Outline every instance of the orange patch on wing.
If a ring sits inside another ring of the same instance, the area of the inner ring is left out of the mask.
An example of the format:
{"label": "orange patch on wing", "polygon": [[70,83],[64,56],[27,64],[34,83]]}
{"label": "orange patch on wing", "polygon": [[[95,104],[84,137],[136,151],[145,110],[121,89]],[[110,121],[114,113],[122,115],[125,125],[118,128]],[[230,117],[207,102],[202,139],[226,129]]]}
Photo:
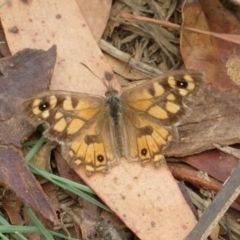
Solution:
{"label": "orange patch on wing", "polygon": [[62,132],[66,127],[67,123],[66,125],[66,120],[63,118],[59,120],[54,126],[54,130],[59,131],[57,132]]}
{"label": "orange patch on wing", "polygon": [[82,127],[83,125],[84,127],[85,122],[83,120],[76,118],[74,119],[73,119],[67,128],[67,133],[69,134],[73,134],[79,131]]}
{"label": "orange patch on wing", "polygon": [[143,110],[147,109],[150,105],[151,107],[152,101],[148,100],[140,100],[142,101],[129,102],[128,104],[136,109],[137,109],[141,111],[145,111]]}
{"label": "orange patch on wing", "polygon": [[148,110],[148,114],[150,114],[150,115],[159,119],[167,119],[168,117],[168,113],[162,108],[156,105],[152,107]]}

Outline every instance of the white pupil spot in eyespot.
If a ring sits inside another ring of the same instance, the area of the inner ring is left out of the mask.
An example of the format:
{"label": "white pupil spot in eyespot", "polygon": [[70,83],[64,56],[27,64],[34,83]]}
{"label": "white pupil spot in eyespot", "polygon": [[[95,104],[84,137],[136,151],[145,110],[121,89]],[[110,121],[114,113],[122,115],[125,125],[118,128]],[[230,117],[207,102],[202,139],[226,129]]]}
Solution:
{"label": "white pupil spot in eyespot", "polygon": [[141,150],[141,154],[144,156],[148,155],[147,154],[147,150],[148,149],[144,148]]}
{"label": "white pupil spot in eyespot", "polygon": [[103,155],[99,155],[98,154],[97,159],[99,162],[103,162],[104,160],[104,159]]}
{"label": "white pupil spot in eyespot", "polygon": [[50,105],[49,102],[44,102],[43,104],[42,102],[39,106],[39,110],[43,111],[49,108]]}
{"label": "white pupil spot in eyespot", "polygon": [[176,83],[176,85],[180,88],[187,88],[188,84],[189,83],[183,80],[178,80]]}

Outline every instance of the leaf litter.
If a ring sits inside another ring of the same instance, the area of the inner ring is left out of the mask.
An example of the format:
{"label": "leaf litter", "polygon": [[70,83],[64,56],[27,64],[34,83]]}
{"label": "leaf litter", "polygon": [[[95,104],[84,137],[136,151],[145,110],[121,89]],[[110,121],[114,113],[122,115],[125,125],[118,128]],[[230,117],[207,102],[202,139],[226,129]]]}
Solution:
{"label": "leaf litter", "polygon": [[[150,77],[155,70],[163,72],[182,66],[181,55],[187,68],[196,68],[204,71],[208,82],[212,84],[207,86],[204,90],[204,97],[200,97],[196,105],[192,107],[193,114],[182,122],[179,128],[181,142],[170,145],[167,155],[173,157],[190,155],[214,148],[213,144],[217,141],[227,144],[239,143],[238,111],[238,88],[230,79],[235,78],[236,74],[238,50],[238,45],[233,43],[229,43],[214,39],[211,37],[189,32],[182,32],[180,45],[181,47],[181,54],[178,49],[179,39],[179,32],[175,30],[155,27],[142,22],[132,23],[124,21],[118,16],[123,12],[132,13],[143,16],[152,17],[157,17],[166,20],[170,20],[177,19],[177,23],[181,23],[180,11],[176,11],[176,6],[179,10],[180,5],[173,1],[167,1],[162,5],[156,1],[149,1],[149,5],[143,1],[129,1],[125,0],[123,5],[116,0],[112,7],[111,17],[101,40],[111,44],[117,49],[128,54],[125,63],[119,62],[115,65],[116,72],[120,74],[124,71],[132,71],[134,64],[127,68],[128,63],[132,57],[135,61],[135,66],[143,62],[142,69],[146,69],[144,75],[138,67],[138,75],[137,79],[146,78],[148,72]],[[207,10],[215,9],[218,5],[219,14],[226,14],[227,11],[216,1],[212,2],[211,6],[206,2],[202,1],[199,5],[195,4],[185,6],[182,13],[184,17],[184,25],[195,28],[204,29],[206,25],[211,32],[224,29],[223,33],[227,33],[231,37],[232,31],[231,26],[236,26],[238,24],[231,15],[227,19],[232,22],[222,22],[220,17],[217,19],[210,19]],[[197,19],[192,17],[199,8],[200,5],[203,10],[203,16],[208,16],[207,22],[203,17],[199,22],[191,21]],[[212,168],[209,171],[207,163],[203,167],[196,167],[200,170],[203,170],[215,178],[213,171],[219,171]],[[203,211],[205,207],[201,207],[195,200],[196,196],[192,199],[197,207]],[[232,235],[238,234],[238,230],[231,225],[229,226],[233,231]],[[105,54],[108,54],[109,46],[104,48]],[[230,169],[227,170],[223,169],[224,174],[229,174]],[[230,217],[236,217],[230,209]],[[209,159],[208,151],[203,158]],[[199,187],[196,182],[192,181],[192,184]],[[133,229],[131,225],[124,219],[129,227]],[[207,197],[200,196],[200,201]],[[188,156],[188,161],[181,159],[191,164]],[[213,22],[219,24],[216,29],[217,24],[212,25]],[[221,75],[217,71],[221,68]],[[130,79],[135,80],[132,74]],[[230,161],[226,155],[223,157]],[[10,46],[13,41],[9,41]],[[197,164],[201,160],[196,160]],[[210,43],[214,40],[214,44]],[[222,61],[218,61],[219,57]],[[233,92],[229,92],[232,88]],[[107,198],[103,201],[107,202]]]}

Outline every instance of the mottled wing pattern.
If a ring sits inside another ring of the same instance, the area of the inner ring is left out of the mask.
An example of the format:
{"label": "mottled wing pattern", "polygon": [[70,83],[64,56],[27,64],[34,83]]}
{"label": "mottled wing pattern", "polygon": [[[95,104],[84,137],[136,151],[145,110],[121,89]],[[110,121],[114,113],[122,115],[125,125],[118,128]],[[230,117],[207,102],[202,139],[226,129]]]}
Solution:
{"label": "mottled wing pattern", "polygon": [[201,72],[193,70],[186,71],[179,71],[171,72],[144,83],[124,92],[121,97],[123,103],[125,127],[129,137],[126,139],[125,152],[126,158],[130,160],[140,159],[142,163],[151,160],[156,166],[160,165],[164,158],[162,151],[168,141],[177,140],[178,136],[175,126],[178,122],[186,113],[188,109],[184,103],[184,98],[191,98],[191,96],[195,95],[203,83],[203,75]]}
{"label": "mottled wing pattern", "polygon": [[108,91],[108,98],[81,93],[61,91],[49,91],[38,95],[24,101],[22,105],[24,115],[35,127],[43,122],[46,128],[44,135],[51,140],[56,141],[62,145],[62,152],[63,156],[68,162],[70,166],[75,167],[82,163],[86,165],[87,174],[90,174],[95,171],[108,171],[109,167],[119,162],[119,158],[123,156],[130,160],[140,160],[143,165],[147,161],[152,160],[155,166],[158,166],[165,160],[162,152],[168,141],[177,139],[177,131],[175,126],[179,121],[187,112],[187,108],[184,103],[184,99],[189,99],[197,93],[204,81],[202,73],[194,70],[170,72],[124,92],[119,99],[113,94],[117,93],[110,87]]}
{"label": "mottled wing pattern", "polygon": [[104,102],[105,98],[97,96],[79,93],[60,91],[50,91],[38,95],[24,101],[22,105],[23,107],[23,112],[29,122],[36,126],[43,123],[46,129],[44,136],[61,144],[63,156],[68,162],[71,167],[75,167],[84,162],[88,173],[95,171],[108,171],[109,166],[115,164],[117,160],[116,155],[110,129],[109,119],[104,110]]}

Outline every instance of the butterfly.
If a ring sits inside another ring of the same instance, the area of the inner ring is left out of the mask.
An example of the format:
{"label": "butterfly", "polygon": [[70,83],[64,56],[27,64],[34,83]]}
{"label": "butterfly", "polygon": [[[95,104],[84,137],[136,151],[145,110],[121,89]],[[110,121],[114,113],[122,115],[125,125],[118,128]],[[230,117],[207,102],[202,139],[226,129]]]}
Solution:
{"label": "butterfly", "polygon": [[160,166],[165,160],[162,152],[169,141],[178,140],[178,133],[175,127],[187,112],[188,108],[185,104],[185,100],[197,95],[198,92],[204,82],[204,77],[202,72],[195,70],[180,70],[167,73],[138,85],[137,86],[125,91],[120,95],[113,87],[109,86],[104,97],[83,93],[63,91],[49,91],[45,92],[23,101],[22,105],[25,118],[32,124],[36,126],[43,123],[46,129],[44,136],[51,140],[59,143],[62,147],[62,155],[69,165],[74,168],[81,164],[85,164],[87,174],[90,175],[96,171],[108,172],[109,168],[119,163],[122,156],[130,161],[140,161],[143,165],[147,162],[151,160],[156,167]]}

